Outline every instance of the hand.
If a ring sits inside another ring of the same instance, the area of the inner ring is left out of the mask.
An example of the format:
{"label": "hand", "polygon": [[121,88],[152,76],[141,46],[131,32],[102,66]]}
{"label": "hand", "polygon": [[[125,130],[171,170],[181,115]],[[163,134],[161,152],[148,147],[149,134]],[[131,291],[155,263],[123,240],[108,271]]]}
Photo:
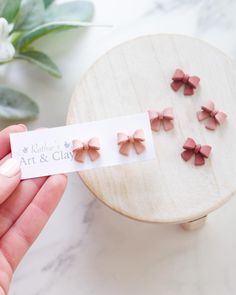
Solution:
{"label": "hand", "polygon": [[58,175],[29,180],[20,181],[20,170],[19,165],[15,160],[10,158],[10,148],[9,133],[26,131],[25,125],[15,125],[7,128],[0,132],[0,295],[7,295],[9,287],[14,271],[24,255],[35,240],[47,222],[60,200],[66,187],[67,179],[65,175]]}

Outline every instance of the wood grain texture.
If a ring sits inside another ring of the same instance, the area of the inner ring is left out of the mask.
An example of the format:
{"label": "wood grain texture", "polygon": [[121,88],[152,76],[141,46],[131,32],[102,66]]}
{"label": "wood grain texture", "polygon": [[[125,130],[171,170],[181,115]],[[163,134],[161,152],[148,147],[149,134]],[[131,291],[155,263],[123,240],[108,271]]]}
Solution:
{"label": "wood grain texture", "polygon": [[[103,56],[91,67],[78,84],[71,100],[67,120],[67,124],[97,120],[146,111],[150,109],[161,110],[166,107],[173,106],[175,115],[175,127],[173,131],[153,133],[157,156],[156,160],[128,165],[92,170],[80,173],[80,177],[94,194],[107,205],[120,213],[135,219],[151,222],[176,223],[181,223],[196,219],[206,215],[226,202],[236,189],[236,93],[236,77],[235,64],[222,52],[202,41],[181,35],[153,35],[138,38],[120,45],[111,50]],[[191,161],[186,163],[181,159],[180,155],[184,141],[189,136],[194,138],[198,143],[211,145],[213,149],[211,157],[203,167],[195,167]],[[204,127],[204,123],[199,123],[196,118],[196,113],[202,104],[209,99],[213,100],[218,108],[228,114],[228,121],[214,132],[208,130]],[[189,74],[199,75],[201,79],[200,85],[194,96],[189,97],[183,96],[183,88],[175,94],[170,87],[171,77],[178,66]]]}

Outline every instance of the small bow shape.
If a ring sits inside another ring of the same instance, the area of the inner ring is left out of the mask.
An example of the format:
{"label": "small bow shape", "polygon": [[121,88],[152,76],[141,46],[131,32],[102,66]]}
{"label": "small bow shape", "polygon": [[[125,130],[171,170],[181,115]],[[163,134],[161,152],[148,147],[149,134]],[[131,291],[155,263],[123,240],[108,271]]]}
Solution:
{"label": "small bow shape", "polygon": [[152,130],[157,132],[159,131],[161,127],[161,123],[162,123],[165,131],[169,131],[169,130],[173,129],[174,125],[173,125],[172,121],[174,118],[173,112],[173,108],[166,108],[161,112],[159,112],[151,110],[148,111]]}
{"label": "small bow shape", "polygon": [[193,95],[194,93],[194,89],[196,89],[200,81],[200,78],[196,76],[189,76],[189,75],[184,73],[181,69],[176,69],[176,70],[172,78],[173,82],[172,81],[171,86],[174,91],[178,91],[183,84],[184,86],[184,95],[189,96]]}
{"label": "small bow shape", "polygon": [[218,125],[223,124],[227,117],[227,115],[223,112],[220,111],[216,109],[215,108],[214,102],[210,101],[208,101],[205,105],[201,106],[202,111],[197,112],[197,117],[199,121],[204,121],[202,120],[208,119],[207,123],[206,124],[206,128],[210,130],[215,130],[217,126]]}
{"label": "small bow shape", "polygon": [[194,164],[197,166],[204,165],[205,163],[205,158],[206,160],[209,156],[211,152],[212,147],[208,145],[204,145],[196,144],[196,143],[192,138],[188,138],[183,146],[184,151],[181,154],[182,159],[185,161],[188,161],[195,153],[195,159]]}
{"label": "small bow shape", "polygon": [[144,133],[142,129],[138,129],[140,130],[136,130],[133,135],[130,135],[130,136],[124,133],[120,132],[117,135],[117,140],[118,144],[120,147],[119,152],[123,155],[128,156],[130,150],[132,145],[133,145],[135,150],[137,154],[139,154],[143,153],[145,149],[145,145],[143,143],[145,140]]}
{"label": "small bow shape", "polygon": [[99,140],[97,137],[93,137],[95,138],[91,138],[88,142],[82,142],[82,141],[77,139],[72,141],[73,147],[73,151],[75,156],[75,160],[81,163],[83,163],[84,162],[86,153],[88,153],[90,160],[93,161],[97,160],[100,156],[99,152],[98,152],[100,149],[100,145]]}

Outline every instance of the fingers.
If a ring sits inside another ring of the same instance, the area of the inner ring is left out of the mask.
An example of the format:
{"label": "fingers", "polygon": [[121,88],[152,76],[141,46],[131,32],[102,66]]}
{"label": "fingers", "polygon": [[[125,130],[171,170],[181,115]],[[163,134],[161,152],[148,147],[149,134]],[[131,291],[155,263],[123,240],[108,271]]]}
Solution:
{"label": "fingers", "polygon": [[[20,168],[19,163],[15,160],[8,157],[2,162],[1,160],[0,173],[0,204],[2,204],[10,195],[15,189],[19,183],[20,181]],[[18,132],[22,132],[27,130],[26,126],[19,124],[21,125],[14,125],[6,128],[0,132],[0,160],[6,156],[10,153],[10,133]]]}
{"label": "fingers", "polygon": [[0,287],[0,295],[5,295],[5,294],[4,290]]}
{"label": "fingers", "polygon": [[9,288],[10,284],[13,274],[11,267],[1,252],[0,255],[0,295],[7,295],[8,293]]}
{"label": "fingers", "polygon": [[65,189],[67,181],[67,177],[64,175],[57,175],[49,177],[29,206],[26,209],[16,222],[2,238],[0,242],[0,255],[2,251],[2,253],[7,259],[13,271],[16,270],[15,269],[26,252],[38,236],[56,207],[60,200]]}
{"label": "fingers", "polygon": [[12,193],[20,182],[20,166],[18,161],[14,159],[10,158],[9,157],[0,167],[0,204],[2,204]]}
{"label": "fingers", "polygon": [[36,195],[45,182],[48,177],[41,177],[43,178],[38,178],[27,180],[21,181],[21,182],[16,189],[12,194],[0,207],[0,238],[4,235],[15,222],[28,206]]}
{"label": "fingers", "polygon": [[10,153],[10,136],[9,138],[10,133],[23,132],[27,130],[27,127],[24,125],[20,124],[18,125],[13,125],[6,128],[0,132],[0,159],[1,159],[9,153]]}

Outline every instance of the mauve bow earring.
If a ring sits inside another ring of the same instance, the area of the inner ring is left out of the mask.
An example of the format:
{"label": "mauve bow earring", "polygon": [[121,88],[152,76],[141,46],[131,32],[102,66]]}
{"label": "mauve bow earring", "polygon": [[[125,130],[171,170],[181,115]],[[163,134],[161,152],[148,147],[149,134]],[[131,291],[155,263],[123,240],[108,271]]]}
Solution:
{"label": "mauve bow earring", "polygon": [[207,159],[208,158],[210,154],[212,149],[211,146],[207,145],[203,145],[197,144],[196,143],[192,138],[188,138],[184,144],[183,147],[184,151],[181,154],[182,159],[185,161],[186,161],[190,160],[193,155],[195,155],[195,159],[194,164],[197,166],[204,165],[205,163],[205,159]]}
{"label": "mauve bow earring", "polygon": [[215,130],[218,124],[219,125],[220,125],[224,123],[227,117],[227,115],[223,112],[216,109],[215,108],[214,102],[210,101],[208,101],[205,105],[201,106],[202,111],[197,112],[197,117],[199,121],[204,121],[202,120],[208,119],[207,123],[206,124],[206,128],[210,130]]}
{"label": "mauve bow earring", "polygon": [[123,155],[128,156],[130,150],[132,145],[133,145],[135,150],[137,154],[140,154],[144,152],[145,151],[145,147],[144,143],[145,139],[143,130],[141,129],[134,131],[133,135],[128,135],[124,133],[120,132],[117,135],[117,142],[120,147],[119,152]]}
{"label": "mauve bow earring", "polygon": [[189,75],[184,73],[181,69],[176,69],[176,70],[172,78],[171,88],[175,91],[178,91],[183,84],[184,86],[184,95],[189,96],[193,95],[194,93],[194,91],[197,87],[200,81],[200,78],[196,76],[189,76]]}
{"label": "mauve bow earring", "polygon": [[97,137],[93,137],[95,138],[91,138],[89,141],[85,142],[81,142],[83,141],[77,139],[72,141],[73,147],[73,151],[76,162],[77,161],[81,163],[83,163],[84,162],[86,153],[87,153],[91,161],[96,161],[100,156],[99,152],[98,152],[100,149],[100,145],[99,140]]}
{"label": "mauve bow earring", "polygon": [[167,131],[168,131],[174,128],[172,121],[174,118],[173,112],[173,108],[166,108],[161,112],[150,110],[148,111],[151,127],[152,130],[157,132],[160,130],[161,126],[161,124],[163,124],[164,130]]}

